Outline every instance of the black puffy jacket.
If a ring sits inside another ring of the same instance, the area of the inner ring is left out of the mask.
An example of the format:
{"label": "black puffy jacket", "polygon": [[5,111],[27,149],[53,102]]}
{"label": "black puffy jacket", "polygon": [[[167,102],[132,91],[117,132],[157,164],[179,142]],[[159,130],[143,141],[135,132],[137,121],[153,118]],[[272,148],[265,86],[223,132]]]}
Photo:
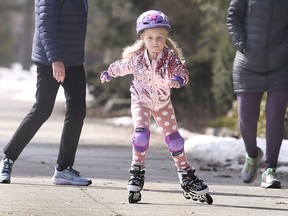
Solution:
{"label": "black puffy jacket", "polygon": [[55,61],[63,61],[66,66],[80,65],[83,64],[85,56],[85,41],[87,26],[87,13],[88,9],[87,0],[35,0],[35,28],[32,51],[32,60],[36,62],[48,65]]}
{"label": "black puffy jacket", "polygon": [[238,70],[239,73],[244,69],[260,73],[264,73],[282,68],[288,66],[288,0],[231,0],[227,16],[227,26],[235,47],[238,51],[236,54],[234,64],[234,70]]}

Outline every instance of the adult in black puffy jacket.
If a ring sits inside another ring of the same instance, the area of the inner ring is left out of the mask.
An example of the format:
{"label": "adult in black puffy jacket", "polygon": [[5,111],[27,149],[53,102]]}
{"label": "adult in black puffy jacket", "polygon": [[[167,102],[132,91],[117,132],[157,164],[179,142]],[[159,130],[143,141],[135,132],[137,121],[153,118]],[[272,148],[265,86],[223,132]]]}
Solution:
{"label": "adult in black puffy jacket", "polygon": [[60,144],[60,148],[57,163],[52,180],[53,184],[84,185],[92,184],[91,180],[80,176],[79,172],[72,168],[86,112],[86,76],[83,64],[84,62],[84,48],[86,35],[87,21],[87,11],[88,9],[87,0],[35,0],[35,29],[33,41],[32,59],[35,63],[37,67],[37,82],[36,101],[28,114],[23,120],[10,141],[4,149],[5,157],[1,160],[0,169],[0,183],[10,183],[11,172],[13,164],[44,122],[49,118],[52,112],[57,92],[61,85],[64,89],[66,100],[66,112]]}
{"label": "adult in black puffy jacket", "polygon": [[257,126],[260,110],[260,103],[265,92],[267,92],[266,109],[266,145],[265,170],[262,174],[261,187],[268,188],[281,188],[281,184],[279,180],[276,176],[276,171],[279,154],[283,138],[285,111],[287,106],[288,90],[288,0],[231,0],[227,16],[227,26],[231,36],[234,47],[237,49],[233,67],[233,82],[234,90],[237,96],[238,103],[239,127],[244,141],[247,154],[241,174],[242,178],[245,183],[250,183],[254,181],[257,175],[257,169],[263,157],[263,152],[257,145]]}

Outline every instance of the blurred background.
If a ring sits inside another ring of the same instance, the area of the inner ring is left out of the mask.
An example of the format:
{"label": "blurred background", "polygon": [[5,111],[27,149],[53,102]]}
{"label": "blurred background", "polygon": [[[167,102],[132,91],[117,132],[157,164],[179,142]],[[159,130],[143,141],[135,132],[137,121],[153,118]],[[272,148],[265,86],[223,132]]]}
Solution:
{"label": "blurred background", "polygon": [[[89,108],[88,114],[101,117],[117,115],[127,115],[127,112],[121,112],[121,110],[129,109],[127,102],[130,97],[129,88],[131,77],[115,79],[107,85],[99,83],[99,74],[108,67],[110,63],[120,58],[123,48],[133,43],[137,38],[135,30],[135,23],[138,16],[143,12],[150,9],[158,9],[168,15],[172,28],[170,35],[179,45],[182,49],[186,58],[186,64],[190,72],[190,83],[181,89],[173,89],[172,100],[174,104],[179,125],[191,131],[202,133],[209,131],[214,135],[239,136],[237,125],[237,105],[232,87],[231,72],[232,64],[235,52],[226,28],[226,14],[230,0],[217,1],[213,0],[183,0],[179,1],[171,0],[89,0],[88,33],[86,43],[86,64],[89,91],[93,96],[93,106]],[[0,56],[0,67],[9,67],[16,62],[20,63],[24,70],[28,70],[34,64],[30,59],[34,26],[34,0],[1,0],[0,17],[0,39],[1,43]],[[265,131],[265,118],[262,113],[258,132],[261,137]],[[113,99],[118,106],[114,111],[111,107],[107,110],[108,104],[113,104]],[[105,106],[107,112],[102,112]]]}

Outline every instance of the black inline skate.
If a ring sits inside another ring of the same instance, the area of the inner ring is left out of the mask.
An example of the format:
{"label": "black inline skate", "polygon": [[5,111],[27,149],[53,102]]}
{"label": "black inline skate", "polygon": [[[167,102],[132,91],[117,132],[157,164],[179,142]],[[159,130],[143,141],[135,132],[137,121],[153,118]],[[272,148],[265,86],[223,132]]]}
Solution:
{"label": "black inline skate", "polygon": [[127,186],[127,191],[128,189],[129,193],[128,199],[129,203],[136,203],[140,201],[141,199],[141,195],[140,191],[141,191],[144,185],[145,175],[145,169],[140,167],[142,166],[140,165],[134,165],[136,164],[132,165],[130,171],[129,170],[130,176]]}
{"label": "black inline skate", "polygon": [[184,189],[183,194],[186,199],[191,199],[194,201],[207,202],[205,203],[211,204],[213,203],[213,199],[208,192],[209,192],[209,188],[208,187],[204,182],[204,181],[199,179],[195,174],[195,169],[189,169],[187,170],[178,170],[178,175],[182,189]]}

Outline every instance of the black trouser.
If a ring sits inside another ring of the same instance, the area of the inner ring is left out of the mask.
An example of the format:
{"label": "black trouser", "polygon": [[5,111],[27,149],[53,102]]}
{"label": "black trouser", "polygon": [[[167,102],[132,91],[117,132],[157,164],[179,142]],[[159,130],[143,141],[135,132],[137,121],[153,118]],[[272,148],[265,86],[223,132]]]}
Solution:
{"label": "black trouser", "polygon": [[[60,146],[57,163],[61,167],[65,168],[68,166],[73,166],[76,152],[86,112],[86,76],[83,64],[78,66],[65,67],[66,73],[65,80],[61,84],[64,90],[66,101],[66,112],[63,129],[61,137]],[[10,141],[4,149],[4,152],[6,156],[14,161],[17,159],[25,147],[30,141],[42,125],[50,116],[52,112],[57,94],[60,84],[53,78],[52,66],[43,65],[37,63],[37,83],[36,100],[30,112],[28,113],[19,126]]]}

